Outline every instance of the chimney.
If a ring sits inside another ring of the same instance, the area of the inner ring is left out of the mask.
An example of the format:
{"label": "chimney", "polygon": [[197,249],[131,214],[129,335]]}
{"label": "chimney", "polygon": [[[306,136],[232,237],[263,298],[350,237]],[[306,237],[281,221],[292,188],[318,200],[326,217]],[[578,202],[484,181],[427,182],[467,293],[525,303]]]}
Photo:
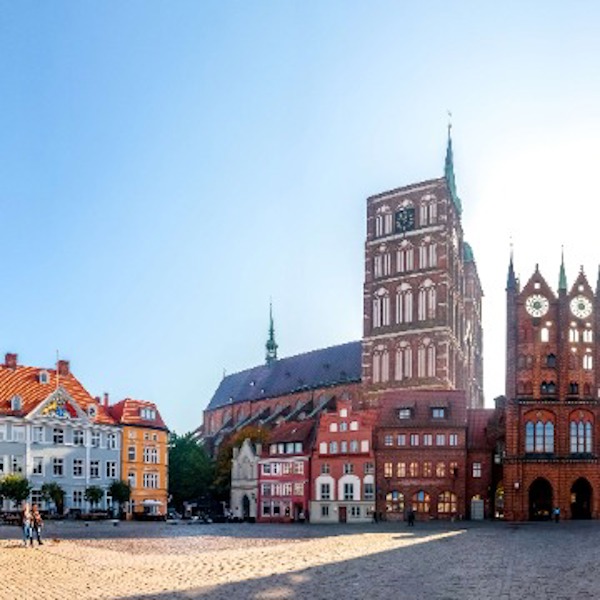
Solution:
{"label": "chimney", "polygon": [[59,376],[64,377],[68,376],[70,372],[70,365],[69,361],[65,360],[59,360],[58,363],[58,372]]}
{"label": "chimney", "polygon": [[108,393],[104,393],[104,401],[103,403],[106,408],[109,406],[109,395]]}
{"label": "chimney", "polygon": [[101,400],[99,396],[96,396],[95,395],[94,400],[96,403],[96,404],[100,405]]}
{"label": "chimney", "polygon": [[18,355],[15,353],[6,353],[5,356],[5,367],[12,369],[16,369],[17,367],[17,361]]}

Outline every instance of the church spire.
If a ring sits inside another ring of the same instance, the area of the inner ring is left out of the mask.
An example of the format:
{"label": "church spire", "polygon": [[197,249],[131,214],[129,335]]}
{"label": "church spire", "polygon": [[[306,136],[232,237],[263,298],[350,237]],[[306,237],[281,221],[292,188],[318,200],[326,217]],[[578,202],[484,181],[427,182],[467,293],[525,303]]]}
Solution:
{"label": "church spire", "polygon": [[559,284],[558,288],[559,292],[562,291],[567,291],[567,283],[564,264],[564,247],[561,247],[561,262],[559,276]]}
{"label": "church spire", "polygon": [[457,194],[453,161],[453,154],[451,132],[452,125],[450,120],[451,114],[449,111],[447,151],[446,152],[444,176],[448,186],[452,200],[460,216],[462,211],[461,202]]}
{"label": "church spire", "polygon": [[272,304],[270,301],[270,316],[269,335],[268,339],[266,343],[266,364],[269,365],[277,360],[277,350],[278,346],[275,340],[274,324],[273,320],[272,309]]}
{"label": "church spire", "polygon": [[514,271],[513,258],[513,252],[512,243],[511,241],[510,254],[510,258],[508,270],[507,283],[506,291],[515,290],[517,286],[516,283],[516,279]]}

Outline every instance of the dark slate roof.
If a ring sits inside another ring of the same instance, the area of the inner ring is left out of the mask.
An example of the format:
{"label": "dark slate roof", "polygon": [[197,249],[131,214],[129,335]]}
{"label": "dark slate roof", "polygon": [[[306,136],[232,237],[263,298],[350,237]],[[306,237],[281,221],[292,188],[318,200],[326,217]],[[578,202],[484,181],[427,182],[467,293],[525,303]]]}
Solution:
{"label": "dark slate roof", "polygon": [[295,392],[331,386],[348,382],[356,382],[361,380],[361,358],[362,348],[360,340],[277,360],[270,365],[262,365],[226,376],[221,382],[209,404],[207,410],[215,409],[230,404],[251,400],[256,400],[280,396]]}

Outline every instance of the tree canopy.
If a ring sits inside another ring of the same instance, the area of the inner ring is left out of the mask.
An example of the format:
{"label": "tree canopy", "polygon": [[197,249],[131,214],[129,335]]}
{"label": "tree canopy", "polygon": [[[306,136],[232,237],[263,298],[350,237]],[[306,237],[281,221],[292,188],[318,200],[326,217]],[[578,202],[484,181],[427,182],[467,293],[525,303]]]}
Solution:
{"label": "tree canopy", "polygon": [[205,449],[194,440],[191,433],[180,436],[174,433],[170,436],[169,459],[169,492],[171,496],[171,500],[175,507],[182,510],[184,501],[196,501],[209,493],[214,471],[212,462]]}
{"label": "tree canopy", "polygon": [[24,477],[18,474],[8,474],[1,479],[0,480],[0,496],[1,496],[14,501],[18,504],[22,502],[28,498],[32,487],[27,478]]}

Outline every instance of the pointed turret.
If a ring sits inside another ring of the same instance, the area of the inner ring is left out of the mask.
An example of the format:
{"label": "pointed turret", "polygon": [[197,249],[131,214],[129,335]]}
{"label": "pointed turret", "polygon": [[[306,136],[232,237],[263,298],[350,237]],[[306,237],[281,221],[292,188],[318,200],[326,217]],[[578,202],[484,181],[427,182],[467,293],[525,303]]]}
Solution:
{"label": "pointed turret", "polygon": [[266,364],[269,365],[277,360],[277,350],[278,346],[275,340],[274,324],[273,320],[272,311],[272,303],[270,303],[270,316],[269,335],[268,339],[266,343]]}
{"label": "pointed turret", "polygon": [[515,275],[513,261],[513,254],[511,246],[510,258],[508,270],[506,291],[511,291],[516,290],[517,286],[517,281]]}
{"label": "pointed turret", "polygon": [[462,211],[461,202],[457,194],[453,162],[453,154],[451,134],[451,122],[448,125],[448,136],[447,149],[445,161],[445,170],[444,174],[450,193],[453,202],[460,216]]}
{"label": "pointed turret", "polygon": [[558,289],[559,293],[562,291],[567,292],[567,283],[564,264],[564,249],[561,249],[561,262],[559,276],[559,282]]}

